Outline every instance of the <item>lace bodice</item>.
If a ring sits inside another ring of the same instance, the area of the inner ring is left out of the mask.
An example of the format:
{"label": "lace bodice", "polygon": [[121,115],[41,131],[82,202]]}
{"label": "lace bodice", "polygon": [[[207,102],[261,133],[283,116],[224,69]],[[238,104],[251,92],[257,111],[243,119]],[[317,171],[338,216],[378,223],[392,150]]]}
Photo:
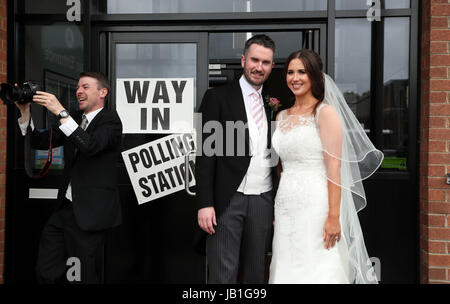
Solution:
{"label": "lace bodice", "polygon": [[277,127],[274,133],[272,140],[273,147],[280,157],[283,167],[283,171],[287,170],[303,168],[313,167],[316,169],[324,168],[324,162],[322,145],[319,134],[319,129],[316,121],[313,116],[287,115],[286,110],[281,112],[276,125]]}

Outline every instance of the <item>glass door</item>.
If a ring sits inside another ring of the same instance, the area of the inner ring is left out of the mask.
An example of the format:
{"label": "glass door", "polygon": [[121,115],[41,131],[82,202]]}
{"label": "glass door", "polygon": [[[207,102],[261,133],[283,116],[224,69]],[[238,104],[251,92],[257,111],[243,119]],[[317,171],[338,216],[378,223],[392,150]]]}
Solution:
{"label": "glass door", "polygon": [[[110,107],[116,109],[121,118],[124,129],[122,151],[127,151],[166,138],[179,132],[189,134],[191,129],[178,130],[176,124],[188,117],[184,122],[191,121],[197,104],[206,90],[207,80],[207,35],[200,33],[147,33],[111,33],[109,43],[110,57],[108,67],[112,90],[110,97]],[[141,178],[137,184],[143,187],[137,190],[132,171],[126,169],[126,155],[119,165],[120,175],[120,191],[123,214],[123,224],[110,234],[107,247],[106,282],[166,283],[204,283],[205,258],[197,254],[193,249],[194,226],[197,222],[194,196],[190,195],[184,190],[185,174],[182,174],[183,167],[173,166],[174,170],[152,176],[145,180]],[[163,159],[175,154],[175,150],[169,151],[163,146],[165,157],[162,151],[152,150],[144,149],[138,155],[143,157],[132,166],[137,167],[146,162],[155,166]],[[150,193],[159,195],[157,199],[147,201]],[[147,200],[140,201],[141,193],[148,195]],[[174,185],[173,191],[166,191]],[[174,189],[182,184],[182,189]]]}

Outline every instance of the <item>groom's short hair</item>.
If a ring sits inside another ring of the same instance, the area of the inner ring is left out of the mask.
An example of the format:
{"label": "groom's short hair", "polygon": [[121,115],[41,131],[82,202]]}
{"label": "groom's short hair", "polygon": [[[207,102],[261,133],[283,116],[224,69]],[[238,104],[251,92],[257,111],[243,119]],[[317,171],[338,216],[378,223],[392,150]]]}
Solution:
{"label": "groom's short hair", "polygon": [[243,53],[245,56],[248,52],[248,50],[252,44],[257,44],[270,49],[275,53],[275,44],[273,40],[268,36],[263,34],[259,34],[252,37],[246,41]]}

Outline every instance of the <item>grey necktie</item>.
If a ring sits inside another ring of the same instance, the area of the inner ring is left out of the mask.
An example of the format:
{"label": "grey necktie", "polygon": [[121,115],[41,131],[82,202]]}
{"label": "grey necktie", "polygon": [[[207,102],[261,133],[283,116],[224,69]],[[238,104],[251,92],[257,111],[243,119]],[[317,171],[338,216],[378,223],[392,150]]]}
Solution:
{"label": "grey necktie", "polygon": [[83,114],[82,119],[80,125],[80,127],[84,130],[85,130],[88,123],[88,122],[87,118],[85,114]]}
{"label": "grey necktie", "polygon": [[[84,130],[86,129],[88,122],[88,120],[85,114],[84,115],[83,113],[81,122],[79,126]],[[78,150],[76,147],[74,151],[75,155],[76,155],[78,151]]]}

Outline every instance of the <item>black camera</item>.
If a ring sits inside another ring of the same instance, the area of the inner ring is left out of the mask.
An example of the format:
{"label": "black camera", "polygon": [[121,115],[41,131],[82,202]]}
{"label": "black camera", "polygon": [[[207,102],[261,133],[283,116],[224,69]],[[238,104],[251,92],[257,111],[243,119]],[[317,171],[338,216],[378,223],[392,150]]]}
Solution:
{"label": "black camera", "polygon": [[1,83],[0,99],[1,98],[5,104],[13,104],[16,100],[20,104],[24,104],[32,102],[32,99],[36,92],[41,90],[40,85],[35,82],[31,81],[27,81],[20,85],[16,86],[6,83]]}

